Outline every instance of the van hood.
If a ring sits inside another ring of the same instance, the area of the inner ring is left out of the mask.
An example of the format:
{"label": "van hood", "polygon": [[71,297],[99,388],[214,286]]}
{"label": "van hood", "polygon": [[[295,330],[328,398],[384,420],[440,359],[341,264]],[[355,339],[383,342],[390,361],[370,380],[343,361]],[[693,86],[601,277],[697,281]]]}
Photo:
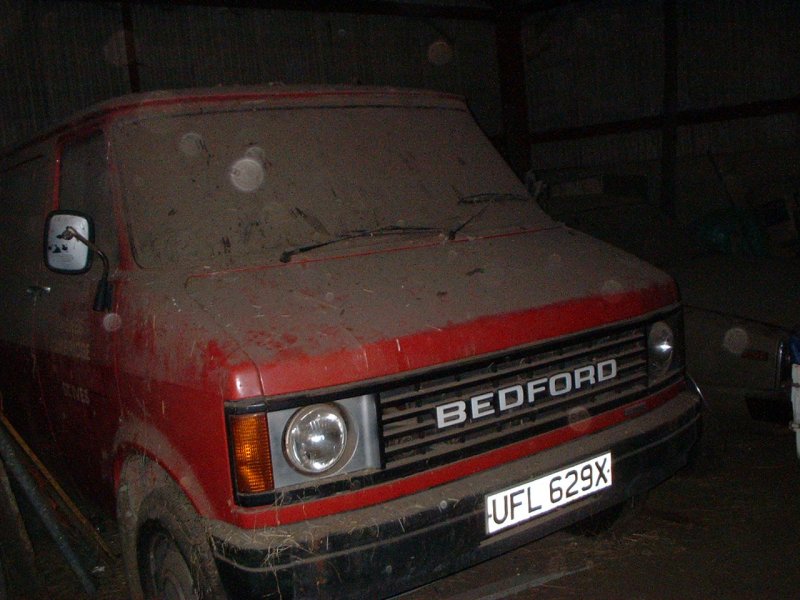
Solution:
{"label": "van hood", "polygon": [[191,275],[186,282],[187,293],[248,355],[258,370],[263,394],[271,396],[352,383],[445,363],[576,332],[641,315],[677,301],[677,291],[669,276],[621,251],[567,228],[561,226],[452,241],[414,239],[403,247],[368,244],[347,248],[347,254],[316,253],[293,257],[292,262],[242,270]]}

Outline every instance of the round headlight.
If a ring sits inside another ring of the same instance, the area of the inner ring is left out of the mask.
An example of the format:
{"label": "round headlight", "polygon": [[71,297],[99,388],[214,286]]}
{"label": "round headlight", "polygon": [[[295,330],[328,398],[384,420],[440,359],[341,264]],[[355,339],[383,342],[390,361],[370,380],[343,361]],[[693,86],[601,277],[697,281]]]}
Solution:
{"label": "round headlight", "polygon": [[675,341],[674,334],[670,326],[665,323],[660,321],[651,326],[648,336],[648,349],[651,374],[658,376],[663,375],[671,366],[675,350]]}
{"label": "round headlight", "polygon": [[346,420],[339,408],[330,404],[307,406],[297,411],[287,424],[284,435],[284,447],[287,458],[292,467],[304,474],[313,475],[322,474],[337,466],[348,448],[348,430]]}

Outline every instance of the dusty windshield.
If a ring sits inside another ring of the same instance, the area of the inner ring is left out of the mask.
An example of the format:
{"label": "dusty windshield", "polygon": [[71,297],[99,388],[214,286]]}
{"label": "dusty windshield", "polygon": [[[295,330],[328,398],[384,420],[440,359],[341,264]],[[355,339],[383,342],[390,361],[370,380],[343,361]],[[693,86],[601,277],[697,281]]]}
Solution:
{"label": "dusty windshield", "polygon": [[180,264],[220,266],[274,261],[288,249],[317,244],[349,232],[404,227],[410,232],[452,231],[484,205],[463,199],[498,198],[468,229],[530,225],[547,221],[465,111],[449,107],[363,106],[231,110],[184,115],[142,117],[116,125],[113,135],[114,157],[119,170],[136,262],[145,267]]}

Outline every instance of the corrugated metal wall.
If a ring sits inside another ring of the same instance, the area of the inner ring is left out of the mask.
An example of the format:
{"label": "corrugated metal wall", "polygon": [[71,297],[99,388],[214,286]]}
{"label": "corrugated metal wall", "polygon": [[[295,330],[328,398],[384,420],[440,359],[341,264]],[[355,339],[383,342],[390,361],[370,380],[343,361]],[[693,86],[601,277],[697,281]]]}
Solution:
{"label": "corrugated metal wall", "polygon": [[[355,83],[423,87],[463,94],[488,135],[502,136],[502,114],[494,24],[484,20],[452,20],[388,16],[131,3],[129,21],[135,39],[136,70],[142,90],[280,81],[287,83]],[[530,130],[535,132],[660,116],[664,107],[664,6],[662,0],[572,2],[528,17],[523,29]],[[16,142],[95,102],[131,91],[121,3],[41,0],[0,0],[0,147]],[[677,2],[677,110],[692,110],[793,96],[800,93],[800,7],[798,0],[689,0]],[[708,205],[721,201],[720,185],[707,154],[712,152],[732,187],[745,195],[768,184],[789,187],[799,176],[791,161],[771,161],[782,165],[775,175],[764,169],[771,151],[796,152],[800,166],[800,130],[797,113],[678,127],[678,197],[707,198]],[[657,128],[533,145],[533,170],[562,178],[595,173],[638,173],[648,176],[655,197],[660,180],[661,132]],[[452,44],[455,59],[440,67],[427,58],[428,44],[442,37]],[[443,0],[433,4],[487,8],[487,2]]]}
{"label": "corrugated metal wall", "polygon": [[762,2],[747,0],[705,0],[701,2],[679,2],[680,44],[679,50],[683,76],[680,82],[679,95],[681,106],[699,108],[741,103],[767,98],[778,98],[797,93],[800,87],[800,3],[795,0],[766,0]]}
{"label": "corrugated metal wall", "polygon": [[[530,127],[534,132],[657,116],[663,111],[663,47],[662,4],[660,0],[636,2],[576,2],[559,9],[541,13],[530,19],[524,32],[526,53]],[[660,156],[661,138],[659,131],[639,131],[581,139],[535,144],[532,150],[532,168],[539,176],[552,181],[567,180],[594,173],[633,173],[648,176],[654,189],[656,185],[655,171]]]}
{"label": "corrugated metal wall", "polygon": [[[297,83],[352,83],[423,87],[463,94],[488,135],[497,135],[501,128],[499,88],[493,24],[476,20],[456,21],[420,18],[247,9],[133,4],[131,10],[137,65],[142,91],[172,88],[272,82]],[[76,111],[104,99],[131,91],[121,5],[114,3],[0,0],[0,147],[22,139]],[[439,67],[427,59],[428,46],[440,37],[451,42],[454,53],[453,61]]]}
{"label": "corrugated metal wall", "polygon": [[12,0],[0,0],[0,120],[0,147],[25,138],[73,112],[100,100],[128,92],[127,66],[119,63],[115,48],[116,33],[120,30],[121,24],[118,7],[76,2],[19,2]]}
{"label": "corrugated metal wall", "polygon": [[530,126],[533,131],[553,128],[570,127],[658,114],[662,108],[663,64],[662,60],[661,1],[643,2],[578,2],[533,17],[527,25],[525,33]]}
{"label": "corrugated metal wall", "polygon": [[[578,2],[532,16],[525,28],[528,94],[531,130],[535,132],[658,116],[663,110],[664,76],[664,16],[662,0],[627,2],[610,0],[603,2]],[[795,0],[707,0],[677,2],[677,50],[678,54],[677,111],[715,108],[797,96],[800,92],[800,2]],[[710,208],[729,202],[708,153],[716,157],[724,178],[738,200],[746,201],[755,194],[770,195],[800,188],[800,166],[791,168],[791,161],[771,159],[771,155],[797,154],[800,159],[800,129],[797,113],[678,127],[678,205],[684,204],[684,213],[694,213],[700,201]],[[556,180],[600,173],[638,173],[649,177],[652,191],[658,187],[660,174],[661,130],[645,129],[636,132],[533,145],[533,170]]]}
{"label": "corrugated metal wall", "polygon": [[[423,87],[459,93],[467,96],[483,126],[492,135],[499,131],[499,99],[493,29],[490,23],[437,21],[402,17],[195,7],[164,8],[145,6],[134,6],[134,23],[143,89],[224,84],[246,84],[278,81],[286,83],[351,83]],[[427,46],[443,35],[454,43],[454,61],[438,67],[427,60]]]}
{"label": "corrugated metal wall", "polygon": [[[526,26],[527,81],[531,130],[584,125],[656,115],[662,111],[663,77],[663,13],[661,0],[633,1],[577,2],[533,16]],[[790,96],[800,91],[800,3],[795,0],[769,0],[762,2],[747,0],[705,0],[678,3],[679,109],[699,109]]]}

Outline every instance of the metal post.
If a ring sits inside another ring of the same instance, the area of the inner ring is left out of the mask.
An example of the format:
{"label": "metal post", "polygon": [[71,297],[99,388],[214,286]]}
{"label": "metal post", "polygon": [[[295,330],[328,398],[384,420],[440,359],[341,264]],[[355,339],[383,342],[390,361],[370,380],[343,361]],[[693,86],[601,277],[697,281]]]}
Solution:
{"label": "metal post", "polygon": [[525,86],[525,57],[522,38],[523,26],[523,14],[507,8],[499,12],[495,26],[496,42],[505,147],[502,152],[517,176],[524,180],[525,174],[531,167],[531,147],[529,136],[527,93]]}
{"label": "metal post", "polygon": [[800,365],[795,363],[792,367],[792,387],[791,398],[793,409],[793,415],[794,419],[790,426],[796,432],[796,439],[798,460],[800,457]]}
{"label": "metal post", "polygon": [[0,538],[0,560],[4,563],[0,570],[0,583],[5,585],[7,597],[0,593],[0,600],[6,600],[10,595],[10,589],[14,589],[22,597],[38,597],[38,581],[35,562],[35,554],[4,465],[4,461],[0,459],[0,530],[2,534]]}
{"label": "metal post", "polygon": [[33,479],[17,458],[11,439],[4,427],[0,425],[0,458],[25,494],[33,508],[77,577],[88,595],[93,596],[96,592],[95,586],[81,565],[76,554],[71,547],[63,531],[60,527]]}
{"label": "metal post", "polygon": [[8,598],[8,594],[6,585],[5,580],[5,575],[4,568],[2,562],[2,556],[0,553],[0,600],[5,600]]}
{"label": "metal post", "polygon": [[671,216],[676,216],[677,139],[678,71],[678,32],[676,0],[663,0],[664,70],[663,107],[663,123],[661,133],[661,206]]}

